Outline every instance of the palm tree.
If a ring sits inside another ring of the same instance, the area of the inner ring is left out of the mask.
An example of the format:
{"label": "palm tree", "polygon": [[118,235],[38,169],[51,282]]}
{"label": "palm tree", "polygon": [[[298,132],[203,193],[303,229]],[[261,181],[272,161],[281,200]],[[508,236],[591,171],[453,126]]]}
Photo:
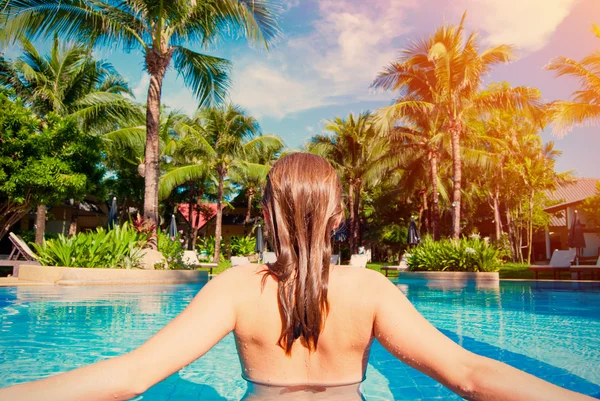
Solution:
{"label": "palm tree", "polygon": [[[597,125],[600,123],[600,51],[597,51],[579,61],[579,62],[569,58],[561,56],[555,58],[551,60],[546,69],[556,72],[556,77],[565,76],[570,76],[575,78],[579,81],[581,88],[572,94],[572,101],[567,101],[559,100],[550,104],[549,113],[553,125],[554,131],[560,135],[564,134],[571,130],[575,125],[579,125],[587,123]],[[600,38],[600,29],[596,33]]]}
{"label": "palm tree", "polygon": [[[252,117],[246,115],[240,107],[231,104],[224,107],[210,107],[199,109],[193,118],[185,120],[179,123],[177,129],[182,137],[182,155],[190,160],[203,161],[189,164],[171,172],[164,185],[166,191],[191,180],[206,177],[207,171],[215,171],[217,184],[217,201],[214,262],[218,263],[220,259],[220,251],[222,228],[222,216],[225,191],[225,181],[232,169],[237,171],[258,167],[247,160],[255,155],[260,154],[258,150],[262,148],[264,152],[272,152],[283,147],[282,139],[274,135],[260,135],[260,128],[258,122]],[[266,166],[261,168],[266,172]]]}
{"label": "palm tree", "polygon": [[[427,196],[430,191],[432,197],[431,214],[431,232],[434,240],[440,240],[439,221],[440,217],[439,204],[439,194],[440,190],[438,168],[440,159],[444,153],[443,140],[446,134],[443,130],[445,125],[445,115],[439,108],[419,107],[405,107],[398,110],[397,104],[407,104],[406,100],[399,100],[396,104],[380,109],[380,123],[383,130],[390,133],[391,152],[398,158],[405,159],[400,162],[406,168],[409,164],[411,172],[422,171],[418,163],[414,164],[413,160],[423,160],[427,166],[428,172],[429,191],[422,191],[424,201],[423,206],[427,211],[428,207]],[[427,217],[425,227],[429,228],[429,221]],[[412,177],[412,173],[405,176]],[[415,181],[411,177],[410,181]]]}
{"label": "palm tree", "polygon": [[325,130],[329,131],[329,135],[318,135],[314,136],[308,146],[308,150],[329,160],[339,173],[343,181],[348,187],[348,193],[347,197],[350,217],[350,232],[349,239],[351,251],[356,252],[360,242],[360,201],[361,191],[367,186],[374,184],[383,176],[383,172],[389,167],[389,160],[385,159],[388,149],[388,141],[377,132],[372,116],[368,111],[356,116],[352,113],[345,119],[338,117],[325,123]]}
{"label": "palm tree", "polygon": [[13,40],[22,35],[34,38],[55,34],[67,40],[78,39],[109,47],[120,46],[128,50],[133,49],[141,50],[144,55],[144,66],[150,77],[147,99],[146,128],[144,218],[149,225],[158,223],[158,183],[160,175],[159,166],[159,133],[162,83],[167,70],[172,63],[187,85],[199,99],[201,105],[218,103],[224,100],[229,84],[228,72],[231,66],[227,60],[196,52],[185,46],[192,42],[200,43],[204,48],[219,38],[225,32],[247,37],[251,42],[262,43],[267,47],[279,32],[275,17],[275,9],[268,0],[170,1],[132,0],[24,0],[7,3],[0,21],[4,23],[4,38]]}
{"label": "palm tree", "polygon": [[502,45],[490,48],[480,52],[477,43],[477,34],[473,32],[468,37],[464,38],[464,26],[465,14],[458,26],[441,26],[429,39],[417,41],[403,51],[399,59],[391,64],[374,80],[373,87],[400,91],[401,96],[395,105],[398,113],[411,109],[429,109],[440,108],[446,115],[445,130],[451,138],[453,167],[453,237],[458,238],[461,232],[461,198],[462,178],[461,139],[466,135],[466,121],[474,115],[482,115],[499,108],[527,108],[536,114],[540,95],[538,90],[526,87],[506,88],[502,90],[490,92],[480,92],[483,78],[488,75],[494,65],[508,62],[513,59],[512,46]]}
{"label": "palm tree", "polygon": [[[111,64],[103,60],[97,60],[92,57],[90,47],[79,44],[72,44],[61,47],[55,36],[49,55],[41,56],[36,48],[25,38],[21,36],[20,41],[23,48],[23,54],[11,64],[2,82],[6,86],[14,89],[15,93],[26,101],[35,113],[44,118],[50,113],[55,113],[65,117],[77,118],[81,127],[89,131],[97,130],[119,117],[129,116],[136,112],[136,108],[124,95],[132,95],[128,85],[124,78],[116,72]],[[42,243],[45,227],[46,203],[37,206],[36,230],[36,243]],[[71,222],[69,228],[69,235],[76,234],[79,206],[79,202],[72,200],[73,208]]]}

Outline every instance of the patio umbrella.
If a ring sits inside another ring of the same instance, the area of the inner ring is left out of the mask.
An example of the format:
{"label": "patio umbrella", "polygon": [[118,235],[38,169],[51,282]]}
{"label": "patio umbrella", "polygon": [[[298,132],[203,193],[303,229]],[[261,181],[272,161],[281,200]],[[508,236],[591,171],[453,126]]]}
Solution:
{"label": "patio umbrella", "polygon": [[258,253],[262,254],[264,251],[264,242],[263,237],[262,226],[259,224],[257,228],[256,235],[256,240],[255,251]]}
{"label": "patio umbrella", "polygon": [[173,238],[177,236],[177,226],[175,216],[173,213],[172,216],[168,232],[170,237]]}
{"label": "patio umbrella", "polygon": [[586,247],[586,243],[583,230],[583,225],[579,221],[578,217],[578,213],[579,212],[575,211],[575,215],[573,223],[570,230],[569,229],[568,246],[571,248],[575,248],[576,250],[577,257],[580,257],[581,249]]}
{"label": "patio umbrella", "polygon": [[109,230],[114,228],[118,223],[118,215],[117,198],[113,197],[109,213],[107,224],[107,226]]}
{"label": "patio umbrella", "polygon": [[419,244],[421,240],[416,224],[413,217],[411,217],[411,220],[408,231],[407,244],[410,246],[415,246]]}

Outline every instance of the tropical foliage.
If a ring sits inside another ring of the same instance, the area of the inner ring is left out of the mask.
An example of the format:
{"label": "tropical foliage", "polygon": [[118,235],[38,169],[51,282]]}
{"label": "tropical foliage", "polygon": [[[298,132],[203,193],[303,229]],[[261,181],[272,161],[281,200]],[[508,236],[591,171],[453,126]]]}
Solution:
{"label": "tropical foliage", "polygon": [[230,248],[233,256],[246,256],[251,255],[255,253],[256,242],[256,238],[251,236],[243,236],[245,237],[239,236],[241,237],[230,237]]}
{"label": "tropical foliage", "polygon": [[124,0],[116,3],[108,0],[95,1],[87,0],[26,0],[6,3],[1,19],[4,24],[4,37],[11,41],[24,36],[29,38],[46,37],[55,35],[66,40],[89,42],[96,46],[121,46],[128,50],[137,49],[144,55],[144,67],[150,76],[147,100],[146,124],[144,216],[149,224],[158,224],[159,136],[161,93],[163,78],[172,63],[187,85],[198,98],[201,105],[220,103],[224,100],[228,89],[230,64],[227,60],[194,51],[188,47],[190,42],[197,42],[205,46],[224,34],[234,34],[247,37],[252,43],[261,43],[267,46],[278,33],[276,18],[269,1],[226,0],[215,2],[163,2]]}
{"label": "tropical foliage", "polygon": [[145,244],[145,240],[130,224],[126,223],[108,231],[103,228],[99,228],[94,231],[82,233],[69,237],[60,234],[56,239],[46,240],[42,245],[34,244],[41,265],[71,267],[106,268],[135,268],[142,255],[142,248]]}
{"label": "tropical foliage", "polygon": [[477,236],[472,236],[471,238],[451,239],[446,239],[438,241],[434,241],[428,237],[415,249],[410,250],[410,256],[408,259],[408,264],[411,271],[453,271],[476,272],[496,272],[503,265],[501,252],[492,245],[490,243],[488,239],[482,239]]}

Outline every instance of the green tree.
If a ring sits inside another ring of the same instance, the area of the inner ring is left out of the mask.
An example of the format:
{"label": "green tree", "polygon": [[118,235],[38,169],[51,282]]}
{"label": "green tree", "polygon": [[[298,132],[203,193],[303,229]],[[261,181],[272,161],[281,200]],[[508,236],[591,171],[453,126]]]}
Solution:
{"label": "green tree", "polygon": [[[5,38],[12,39],[22,35],[32,38],[54,34],[68,40],[86,40],[99,45],[140,50],[144,53],[144,67],[151,77],[147,97],[146,130],[144,216],[149,224],[158,223],[158,184],[160,175],[159,166],[159,135],[161,92],[164,77],[168,68],[172,64],[199,100],[201,105],[223,102],[229,85],[228,71],[230,66],[228,61],[194,51],[185,46],[192,42],[200,43],[204,49],[225,33],[248,37],[251,42],[267,44],[279,34],[275,16],[275,9],[268,0],[153,1],[149,0],[23,0],[7,3],[3,14]],[[156,246],[153,240],[150,245]]]}
{"label": "green tree", "polygon": [[597,191],[597,195],[591,197],[585,200],[581,208],[582,212],[586,215],[587,219],[587,225],[591,228],[600,231],[600,182],[597,182],[596,185]]}
{"label": "green tree", "polygon": [[220,255],[223,204],[225,197],[225,182],[231,170],[240,170],[256,167],[254,163],[249,162],[249,158],[258,154],[261,148],[265,151],[273,151],[282,147],[283,143],[280,138],[274,135],[260,135],[260,128],[258,122],[252,117],[246,115],[240,107],[231,104],[223,107],[211,107],[199,109],[193,118],[179,122],[177,129],[181,136],[182,146],[182,155],[193,162],[177,170],[171,171],[169,176],[165,177],[164,184],[165,190],[169,191],[176,186],[191,180],[207,177],[207,171],[214,171],[217,183],[217,202],[214,262],[218,263]]}
{"label": "green tree", "polygon": [[[92,57],[90,47],[79,44],[61,46],[55,36],[49,55],[41,56],[36,48],[25,38],[21,36],[20,40],[24,53],[5,69],[6,73],[2,82],[7,87],[13,89],[17,96],[23,98],[36,114],[43,118],[52,113],[76,119],[84,130],[99,132],[109,124],[114,123],[116,118],[130,117],[139,109],[123,95],[132,95],[127,83],[114,69],[112,65],[102,60],[97,60]],[[45,227],[46,203],[40,203],[37,207],[36,232],[36,242],[42,244]],[[76,231],[80,199],[72,198],[73,208],[69,234],[74,235]]]}
{"label": "green tree", "polygon": [[41,203],[50,204],[62,201],[70,197],[79,198],[96,188],[104,172],[99,168],[100,160],[99,139],[85,134],[79,129],[74,119],[66,119],[50,113],[44,124],[29,110],[25,108],[21,100],[11,100],[4,94],[0,94],[0,143],[4,144],[0,148],[0,238],[33,207]]}
{"label": "green tree", "polygon": [[389,166],[388,159],[385,159],[389,148],[387,140],[379,134],[374,123],[374,116],[366,111],[357,116],[351,114],[345,119],[338,117],[325,123],[325,129],[330,134],[314,136],[308,146],[308,150],[327,159],[337,170],[342,180],[347,186],[348,192],[346,197],[350,216],[349,244],[352,252],[357,252],[360,241],[360,199],[362,190],[378,181]]}
{"label": "green tree", "polygon": [[[557,57],[551,60],[546,69],[555,72],[557,77],[565,76],[569,76],[578,80],[581,88],[572,94],[572,101],[557,100],[550,104],[549,112],[553,127],[555,132],[561,135],[571,130],[574,126],[588,123],[597,125],[600,121],[600,51],[597,51],[579,61],[562,56]],[[600,37],[600,30],[594,32]]]}
{"label": "green tree", "polygon": [[465,37],[464,24],[466,13],[458,26],[443,26],[435,31],[428,39],[416,41],[401,53],[400,58],[388,66],[374,81],[373,87],[399,91],[401,95],[395,105],[399,113],[404,109],[418,108],[429,109],[439,108],[446,113],[446,128],[451,140],[453,168],[453,237],[460,238],[461,228],[462,156],[461,141],[467,133],[467,121],[474,115],[481,115],[500,108],[512,109],[525,107],[533,113],[540,113],[537,107],[540,97],[539,90],[526,87],[518,87],[490,92],[481,92],[483,78],[488,75],[494,65],[508,62],[513,59],[512,47],[508,45],[501,45],[480,51],[477,42],[477,34],[474,32]]}

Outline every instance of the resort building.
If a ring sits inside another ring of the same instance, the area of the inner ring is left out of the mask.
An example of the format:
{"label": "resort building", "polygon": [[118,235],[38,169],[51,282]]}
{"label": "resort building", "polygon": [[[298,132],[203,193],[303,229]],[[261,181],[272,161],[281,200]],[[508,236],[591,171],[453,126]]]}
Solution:
{"label": "resort building", "polygon": [[558,186],[554,191],[548,192],[547,196],[555,204],[543,210],[551,214],[551,219],[548,227],[536,233],[534,240],[534,252],[536,260],[550,259],[554,249],[569,249],[568,243],[569,233],[576,215],[579,222],[583,225],[583,229],[586,247],[581,249],[581,260],[595,261],[599,257],[600,247],[600,227],[593,227],[589,222],[589,216],[579,209],[585,200],[598,194],[597,184],[600,180],[596,178],[581,178],[576,181]]}

